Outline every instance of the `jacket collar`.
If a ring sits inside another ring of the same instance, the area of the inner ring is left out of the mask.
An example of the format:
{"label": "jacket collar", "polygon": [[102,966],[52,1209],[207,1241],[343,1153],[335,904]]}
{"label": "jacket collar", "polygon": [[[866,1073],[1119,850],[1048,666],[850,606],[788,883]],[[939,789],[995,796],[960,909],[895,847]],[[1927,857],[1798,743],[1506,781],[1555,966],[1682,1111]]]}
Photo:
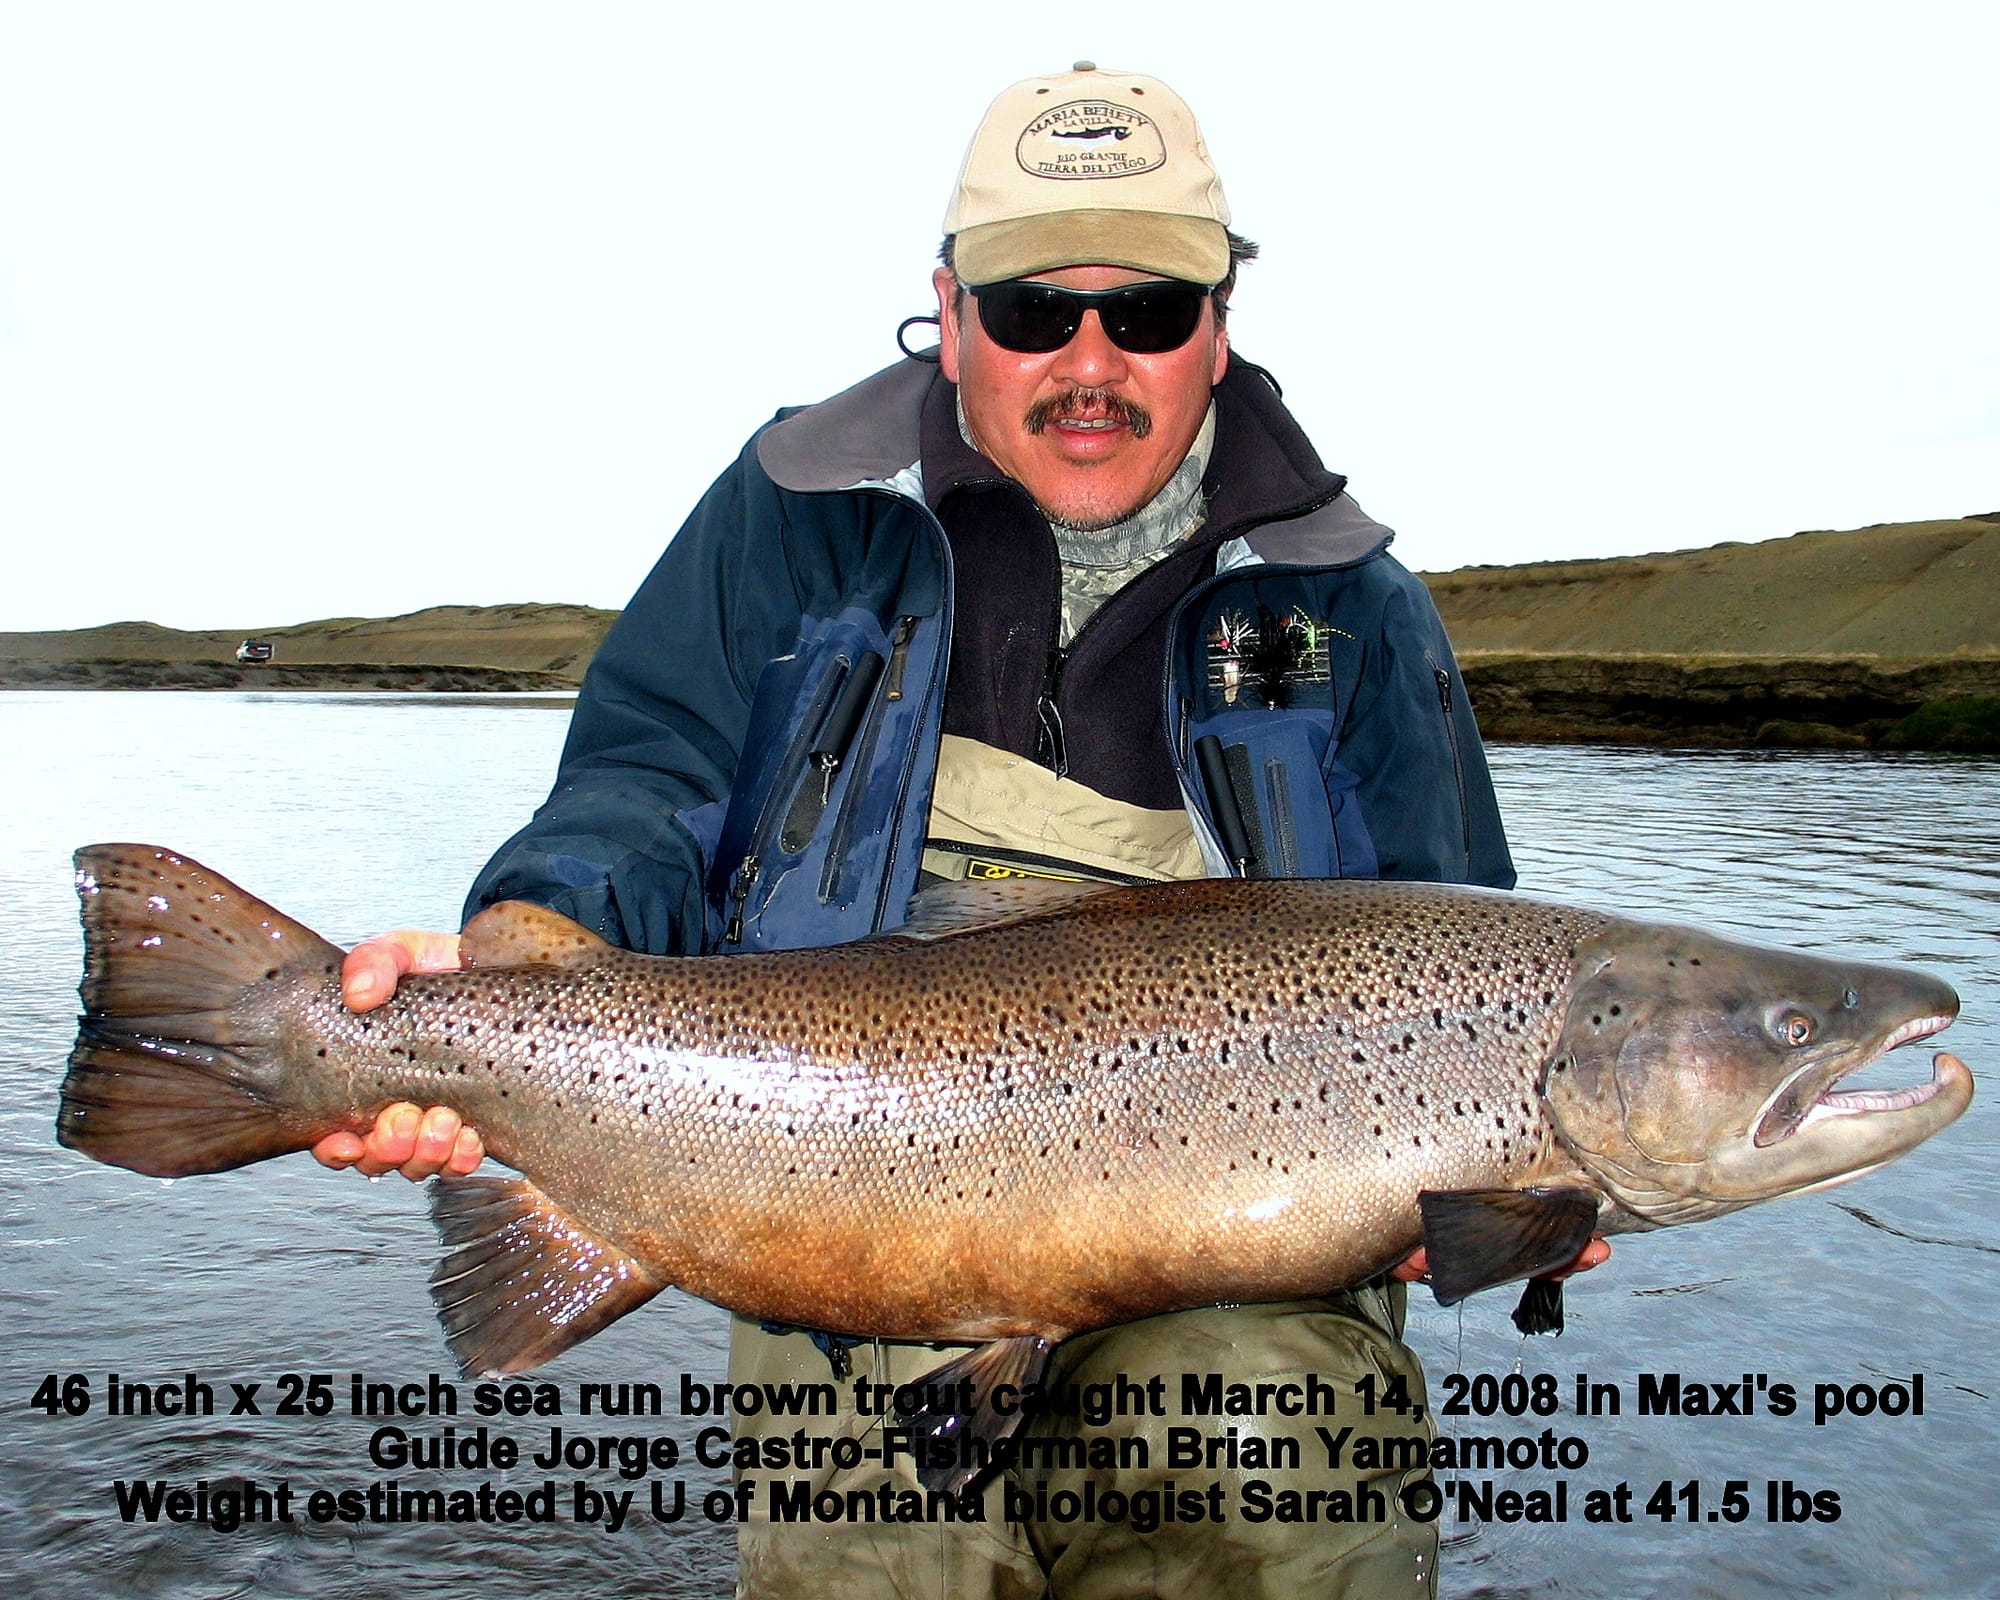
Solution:
{"label": "jacket collar", "polygon": [[[1235,356],[1216,391],[1217,439],[1208,474],[1209,518],[1203,535],[1241,534],[1252,554],[1266,561],[1321,565],[1350,565],[1380,553],[1393,537],[1393,531],[1365,516],[1344,493],[1345,478],[1328,470],[1280,398],[1275,382],[1265,370]],[[998,468],[966,444],[958,432],[953,390],[934,364],[905,359],[820,403],[784,417],[764,430],[756,442],[759,464],[780,488],[805,492],[849,489],[865,483],[886,483],[921,461],[926,499],[934,508],[954,487],[1002,479]]]}

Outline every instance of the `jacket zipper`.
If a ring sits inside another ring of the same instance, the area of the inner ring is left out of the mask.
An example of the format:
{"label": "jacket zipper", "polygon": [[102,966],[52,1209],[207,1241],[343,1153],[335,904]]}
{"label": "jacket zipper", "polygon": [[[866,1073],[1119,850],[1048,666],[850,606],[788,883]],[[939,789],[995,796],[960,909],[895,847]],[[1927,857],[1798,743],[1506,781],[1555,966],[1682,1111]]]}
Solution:
{"label": "jacket zipper", "polygon": [[[941,580],[938,646],[926,692],[927,705],[917,711],[916,727],[920,733],[928,712],[928,698],[941,696],[948,668],[954,619],[954,571],[949,542],[940,523],[925,505],[896,494],[897,499],[913,504],[930,528],[939,561]],[[904,762],[889,817],[892,834],[900,830],[908,807],[913,776],[919,764],[914,737]],[[876,887],[876,904],[870,925],[874,931],[881,931],[889,914],[889,895],[897,867],[894,846]],[[892,649],[890,685],[899,697],[903,694],[901,657],[905,655],[916,625],[914,619],[904,619],[911,624],[898,649]],[[920,862],[924,828],[918,829],[916,847]],[[927,823],[930,801],[927,793],[923,801]],[[895,491],[875,491],[893,495]]]}
{"label": "jacket zipper", "polygon": [[1066,776],[1068,766],[1064,726],[1057,700],[1068,652],[1060,647],[1052,647],[1046,661],[1042,686],[1036,704],[1035,761],[1059,777]]}
{"label": "jacket zipper", "polygon": [[852,739],[841,763],[850,773],[849,782],[828,837],[817,890],[819,902],[826,905],[838,897],[847,847],[861,811],[865,780],[888,704],[902,699],[902,681],[907,661],[908,647],[919,619],[912,614],[900,617],[890,641],[890,654],[879,694],[871,701],[866,719]]}
{"label": "jacket zipper", "polygon": [[907,660],[908,648],[919,620],[914,614],[900,617],[896,631],[891,640],[891,652],[884,695],[885,700],[892,702],[901,700],[903,693],[903,678]]}
{"label": "jacket zipper", "polygon": [[1273,876],[1294,878],[1300,875],[1296,825],[1294,821],[1286,766],[1279,757],[1271,757],[1265,762],[1264,775],[1268,799],[1269,827],[1275,870]]}
{"label": "jacket zipper", "polygon": [[1465,797],[1464,766],[1453,711],[1452,675],[1427,651],[1426,660],[1432,671],[1452,757],[1456,794],[1460,816],[1462,840],[1465,857],[1465,869],[1469,877],[1472,848],[1469,817]]}
{"label": "jacket zipper", "polygon": [[836,657],[839,671],[830,671],[818,689],[793,744],[767,792],[746,850],[731,878],[723,944],[739,944],[743,938],[746,904],[761,874],[762,858],[790,806],[832,702],[852,668],[846,657]]}

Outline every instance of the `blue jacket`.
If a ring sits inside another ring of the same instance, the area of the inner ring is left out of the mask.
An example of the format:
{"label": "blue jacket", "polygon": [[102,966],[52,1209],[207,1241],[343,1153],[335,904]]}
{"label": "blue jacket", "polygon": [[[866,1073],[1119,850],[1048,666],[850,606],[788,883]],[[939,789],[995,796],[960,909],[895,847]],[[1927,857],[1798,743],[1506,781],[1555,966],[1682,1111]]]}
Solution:
{"label": "blue jacket", "polygon": [[[1289,876],[1374,876],[1512,886],[1514,877],[1474,719],[1428,591],[1385,551],[1392,533],[1363,514],[1313,451],[1262,370],[1236,359],[1218,389],[1207,520],[1198,533],[1105,604],[1064,651],[1055,649],[1057,561],[1052,534],[1025,494],[959,438],[953,390],[933,366],[906,360],[819,405],[778,416],[708,491],[603,643],[583,683],[554,789],[528,826],[503,846],[473,885],[466,914],[510,897],[544,903],[627,947],[662,953],[825,945],[899,925],[916,884],[940,733],[952,730],[1037,759],[1113,798],[1156,808],[1186,802],[1213,870]],[[1231,645],[1247,628],[1286,647],[1248,661]],[[1240,817],[1248,845],[1218,825],[1217,803]]]}

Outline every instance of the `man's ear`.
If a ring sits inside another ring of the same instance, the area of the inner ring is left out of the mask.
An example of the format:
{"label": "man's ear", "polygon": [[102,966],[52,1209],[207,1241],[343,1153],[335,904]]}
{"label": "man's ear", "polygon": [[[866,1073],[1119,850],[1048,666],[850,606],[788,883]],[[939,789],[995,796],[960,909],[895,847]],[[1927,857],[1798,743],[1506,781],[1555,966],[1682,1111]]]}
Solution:
{"label": "man's ear", "polygon": [[960,330],[959,313],[963,292],[953,272],[948,268],[941,266],[933,272],[933,283],[937,298],[940,343],[939,348],[940,369],[947,380],[955,384],[959,381],[958,343]]}
{"label": "man's ear", "polygon": [[1229,348],[1228,332],[1226,324],[1217,326],[1211,381],[1211,387],[1220,383],[1228,368]]}

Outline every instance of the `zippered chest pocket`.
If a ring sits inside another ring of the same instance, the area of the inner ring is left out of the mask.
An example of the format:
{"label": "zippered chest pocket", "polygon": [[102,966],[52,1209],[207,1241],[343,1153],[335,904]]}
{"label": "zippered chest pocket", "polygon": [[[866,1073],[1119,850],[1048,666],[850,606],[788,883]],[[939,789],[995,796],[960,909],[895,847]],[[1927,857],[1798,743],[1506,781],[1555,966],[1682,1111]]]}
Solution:
{"label": "zippered chest pocket", "polygon": [[900,617],[888,632],[866,608],[850,608],[831,620],[807,619],[794,652],[769,662],[759,678],[737,776],[708,872],[707,889],[719,949],[788,948],[866,936],[879,926],[884,882],[895,850],[895,825],[909,781],[911,755],[936,647],[935,634],[921,635],[916,617]]}
{"label": "zippered chest pocket", "polygon": [[1356,797],[1357,777],[1338,760],[1341,717],[1358,670],[1360,647],[1352,635],[1328,623],[1318,584],[1305,573],[1263,570],[1217,583],[1180,614],[1175,643],[1173,729],[1190,795],[1235,872],[1248,877],[1374,877],[1378,858]]}

